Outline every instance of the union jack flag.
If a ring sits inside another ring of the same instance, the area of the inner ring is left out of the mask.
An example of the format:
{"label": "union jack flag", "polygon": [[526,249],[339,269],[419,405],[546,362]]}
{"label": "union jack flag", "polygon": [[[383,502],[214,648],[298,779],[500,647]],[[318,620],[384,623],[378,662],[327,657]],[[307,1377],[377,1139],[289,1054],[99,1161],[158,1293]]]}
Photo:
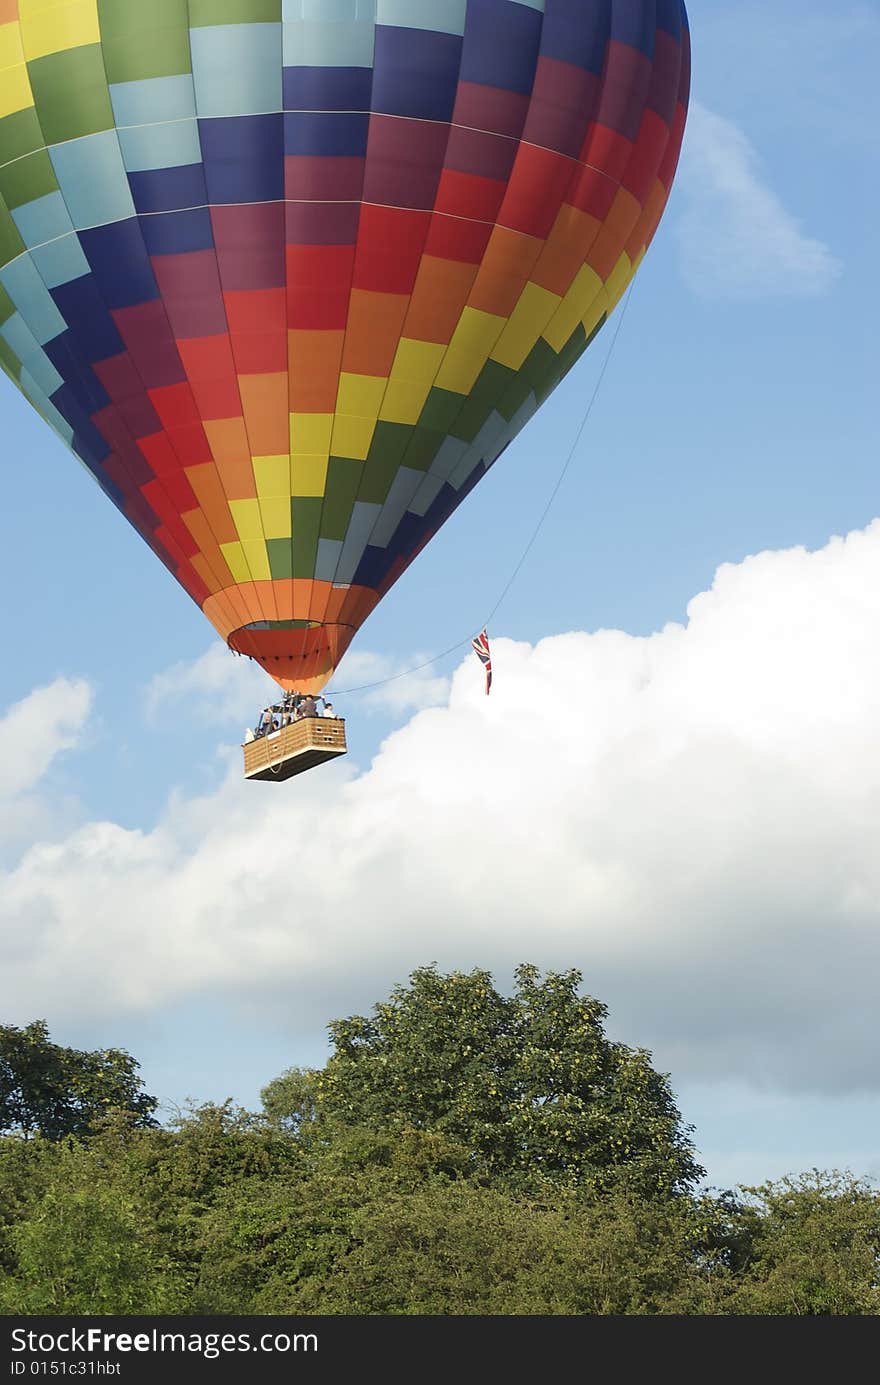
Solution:
{"label": "union jack flag", "polygon": [[472,640],[472,648],[486,670],[486,694],[489,695],[492,683],[492,664],[488,633],[485,628],[477,637]]}

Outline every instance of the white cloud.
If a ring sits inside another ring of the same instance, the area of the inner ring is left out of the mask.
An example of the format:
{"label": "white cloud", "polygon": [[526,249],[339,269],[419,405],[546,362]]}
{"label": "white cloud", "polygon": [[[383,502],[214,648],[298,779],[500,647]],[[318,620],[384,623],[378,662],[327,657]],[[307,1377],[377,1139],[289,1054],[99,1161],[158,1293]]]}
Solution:
{"label": "white cloud", "polygon": [[36,690],[10,708],[0,720],[0,801],[13,798],[36,785],[44,776],[58,755],[77,743],[92,707],[92,690],[85,681],[60,678],[50,685]]}
{"label": "white cloud", "polygon": [[[4,1015],[17,1023],[41,1013],[56,1021],[157,1007],[208,994],[286,1014],[291,1031],[310,1032],[333,1016],[368,1006],[413,966],[435,959],[443,966],[489,965],[502,980],[518,960],[582,967],[589,990],[611,1004],[614,1032],[653,1047],[678,1082],[723,1079],[835,1091],[877,1087],[877,980],[880,968],[880,522],[816,551],[768,552],[720,569],[712,588],[690,602],[687,626],[672,625],[646,639],[611,630],[547,638],[536,646],[495,640],[496,683],[489,699],[470,655],[454,675],[447,703],[421,711],[385,741],[369,770],[358,774],[345,761],[279,786],[242,783],[236,751],[221,789],[204,799],[175,798],[152,831],[129,831],[112,823],[88,823],[58,842],[33,845],[0,880]],[[348,724],[356,752],[356,716]]]}
{"label": "white cloud", "polygon": [[680,174],[680,186],[684,196],[684,209],[679,217],[677,229],[684,277],[698,293],[711,298],[763,298],[769,295],[814,296],[830,290],[843,268],[826,244],[805,234],[800,224],[765,181],[759,155],[739,126],[695,102],[691,109]]}
{"label": "white cloud", "polygon": [[[387,713],[397,716],[447,702],[451,685],[450,678],[439,671],[440,664],[431,661],[431,654],[417,653],[403,659],[395,659],[368,651],[354,650],[348,654],[336,680],[343,689],[359,689],[356,710]],[[338,699],[345,694],[336,693],[337,705],[341,706]]]}
{"label": "white cloud", "polygon": [[[258,712],[269,698],[279,696],[278,686],[252,661],[232,657],[221,644],[213,644],[198,660],[181,662],[155,675],[146,689],[146,715],[152,724],[171,717],[177,720],[186,715],[188,706],[197,708],[199,722],[222,726],[255,724]],[[350,651],[336,680],[344,689],[359,688],[358,700],[343,707],[339,699],[345,695],[327,690],[327,697],[337,697],[337,712],[354,710],[398,716],[447,701],[451,679],[439,673],[436,664],[421,667],[431,656],[423,653],[397,659],[367,651]]]}
{"label": "white cloud", "polygon": [[255,724],[258,713],[268,698],[278,694],[278,687],[259,666],[247,659],[233,656],[222,644],[215,643],[195,661],[183,661],[155,675],[146,689],[146,714],[151,723],[166,718],[183,719],[192,708],[200,724],[225,725],[232,723]]}
{"label": "white cloud", "polygon": [[66,834],[81,817],[81,807],[71,791],[56,779],[49,790],[45,781],[60,756],[83,741],[93,704],[92,689],[84,680],[59,678],[52,684],[36,690],[10,708],[0,719],[0,851],[8,859],[37,834],[46,839]]}

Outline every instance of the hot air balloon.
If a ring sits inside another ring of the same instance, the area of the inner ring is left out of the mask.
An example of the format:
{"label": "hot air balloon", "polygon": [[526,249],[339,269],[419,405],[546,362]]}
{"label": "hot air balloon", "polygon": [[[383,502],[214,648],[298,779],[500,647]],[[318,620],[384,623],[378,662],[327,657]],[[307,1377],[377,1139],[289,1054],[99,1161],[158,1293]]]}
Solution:
{"label": "hot air balloon", "polygon": [[674,177],[685,125],[691,66],[684,0],[23,0],[0,0],[0,363],[236,652],[255,659],[283,688],[320,692],[370,612],[587,348],[623,294],[657,229]]}

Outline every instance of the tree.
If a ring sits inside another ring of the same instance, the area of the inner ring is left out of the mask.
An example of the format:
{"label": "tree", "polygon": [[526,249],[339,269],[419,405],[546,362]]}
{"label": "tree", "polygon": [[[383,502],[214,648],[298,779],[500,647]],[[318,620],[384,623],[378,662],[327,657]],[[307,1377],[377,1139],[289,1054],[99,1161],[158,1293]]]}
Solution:
{"label": "tree", "polygon": [[613,1192],[595,1200],[555,1186],[547,1197],[531,1199],[501,1187],[429,1174],[412,1184],[395,1151],[387,1165],[343,1173],[320,1170],[292,1186],[281,1180],[254,1181],[232,1189],[203,1222],[200,1294],[193,1311],[292,1314],[409,1315],[658,1313],[666,1311],[670,1299],[694,1273],[697,1220],[690,1198],[644,1200]]}
{"label": "tree", "polygon": [[261,1090],[261,1100],[264,1111],[270,1122],[295,1134],[314,1120],[317,1112],[316,1099],[316,1071],[293,1066]]}
{"label": "tree", "polygon": [[10,1239],[17,1258],[17,1276],[0,1279],[0,1312],[45,1314],[160,1313],[172,1311],[180,1290],[166,1278],[162,1254],[145,1233],[143,1215],[134,1197],[122,1197],[116,1187],[79,1187],[59,1183],[51,1186],[35,1209],[36,1213],[15,1225]]}
{"label": "tree", "polygon": [[159,1129],[136,1129],[125,1114],[116,1111],[94,1136],[50,1141],[39,1135],[27,1140],[8,1136],[0,1140],[0,1207],[3,1211],[0,1233],[0,1313],[73,1314],[104,1313],[160,1313],[173,1311],[182,1287],[167,1231],[151,1213],[142,1183],[126,1165],[126,1147],[133,1142],[161,1137]]}
{"label": "tree", "polygon": [[317,1122],[364,1126],[377,1131],[434,1130],[469,1150],[474,1170],[532,1187],[551,1180],[599,1190],[624,1183],[644,1195],[683,1192],[704,1172],[695,1162],[689,1127],[684,1127],[667,1079],[652,1068],[649,1053],[609,1041],[604,1032],[606,1006],[579,993],[582,977],[576,970],[542,976],[534,966],[523,965],[516,972],[516,992],[511,998],[497,992],[487,971],[441,975],[434,966],[418,970],[368,1017],[356,1016],[330,1024],[335,1051],[315,1081]]}
{"label": "tree", "polygon": [[53,1044],[45,1021],[37,1021],[22,1029],[11,1026],[0,1026],[0,1133],[19,1133],[28,1138],[38,1132],[50,1140],[90,1133],[107,1113],[115,1108],[128,1112],[138,1126],[152,1126],[157,1100],[143,1091],[143,1084],[137,1074],[139,1065],[126,1051],[114,1049],[86,1052]]}
{"label": "tree", "polygon": [[245,1189],[275,1177],[292,1190],[301,1155],[295,1140],[228,1102],[185,1112],[168,1128],[139,1125],[131,1114],[116,1109],[86,1136],[62,1139],[0,1137],[0,1312],[67,1313],[188,1313],[204,1300],[193,1298],[205,1247],[200,1228],[209,1210],[232,1189]]}
{"label": "tree", "polygon": [[[354,1245],[308,1311],[356,1314],[485,1315],[644,1315],[668,1312],[671,1297],[693,1272],[694,1220],[691,1201],[685,1198],[644,1200],[613,1192],[589,1201],[556,1188],[552,1197],[534,1201],[511,1195],[503,1189],[463,1182],[447,1187],[433,1183],[362,1209],[352,1222]],[[306,1297],[298,1286],[297,1303]]]}
{"label": "tree", "polygon": [[870,1183],[843,1172],[816,1172],[743,1190],[732,1223],[738,1232],[740,1272],[719,1285],[723,1312],[753,1315],[790,1315],[807,1316],[880,1315],[880,1195]]}
{"label": "tree", "polygon": [[440,977],[433,968],[416,974],[372,1017],[341,1021],[338,1046],[325,1071],[292,1071],[266,1089],[267,1118],[225,1104],[189,1109],[166,1128],[118,1105],[79,1136],[0,1135],[0,1314],[483,1314],[880,1315],[880,1193],[848,1175],[819,1174],[716,1195],[691,1191],[694,1156],[664,1078],[652,1071],[646,1054],[609,1043],[603,1031],[604,1007],[579,995],[577,973],[542,977],[525,967],[513,998],[499,996],[486,973]]}

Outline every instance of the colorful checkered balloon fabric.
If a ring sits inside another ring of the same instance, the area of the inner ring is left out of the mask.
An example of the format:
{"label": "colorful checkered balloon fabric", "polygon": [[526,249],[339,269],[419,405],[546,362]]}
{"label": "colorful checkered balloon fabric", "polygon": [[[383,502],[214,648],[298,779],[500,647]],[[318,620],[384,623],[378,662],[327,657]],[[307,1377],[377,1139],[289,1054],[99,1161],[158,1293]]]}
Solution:
{"label": "colorful checkered balloon fabric", "polygon": [[691,54],[683,0],[0,0],[0,360],[8,374],[75,453],[233,648],[254,657],[284,686],[320,689],[371,610],[585,350],[629,284],[660,221],[674,176],[686,119]]}

